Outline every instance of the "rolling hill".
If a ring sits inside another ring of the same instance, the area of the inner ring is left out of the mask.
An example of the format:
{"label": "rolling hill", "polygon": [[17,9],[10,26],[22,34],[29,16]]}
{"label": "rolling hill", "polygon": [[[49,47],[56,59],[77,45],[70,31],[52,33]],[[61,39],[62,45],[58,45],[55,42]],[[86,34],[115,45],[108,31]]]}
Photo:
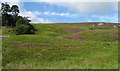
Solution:
{"label": "rolling hill", "polygon": [[2,40],[2,45],[3,61],[2,59],[4,69],[50,69],[117,69],[118,67],[118,29],[119,25],[116,23],[112,23],[91,22],[87,23],[69,23],[41,24],[32,24],[36,27],[37,31],[36,34],[26,35],[15,35],[10,31],[13,29],[9,28],[2,27],[2,35],[10,35],[10,37],[4,38]]}

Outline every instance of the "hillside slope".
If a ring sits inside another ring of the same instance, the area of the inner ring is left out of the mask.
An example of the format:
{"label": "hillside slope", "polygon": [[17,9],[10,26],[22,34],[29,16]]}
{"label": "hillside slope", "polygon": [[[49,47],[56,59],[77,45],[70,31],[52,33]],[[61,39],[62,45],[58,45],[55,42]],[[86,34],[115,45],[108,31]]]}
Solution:
{"label": "hillside slope", "polygon": [[3,39],[3,45],[2,49],[3,55],[3,68],[6,69],[27,69],[25,68],[38,69],[117,69],[118,67],[118,60],[117,62],[118,56],[118,28],[112,24],[99,24],[95,25],[95,24],[90,25],[86,24],[34,24],[34,26],[39,30],[35,33],[37,34],[29,35],[13,35],[13,34],[9,32],[10,28],[7,28],[7,30],[4,26],[2,29],[3,31],[3,35],[10,35],[10,37],[4,38]]}

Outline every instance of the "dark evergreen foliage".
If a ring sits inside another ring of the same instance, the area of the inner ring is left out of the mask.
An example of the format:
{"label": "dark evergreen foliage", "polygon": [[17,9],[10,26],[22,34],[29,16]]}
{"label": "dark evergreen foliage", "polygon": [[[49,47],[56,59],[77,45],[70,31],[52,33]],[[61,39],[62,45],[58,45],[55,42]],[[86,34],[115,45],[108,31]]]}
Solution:
{"label": "dark evergreen foliage", "polygon": [[2,22],[2,24],[0,24],[2,26],[6,26],[8,29],[9,27],[13,28],[13,32],[14,30],[15,34],[19,35],[22,34],[34,34],[36,30],[34,27],[35,26],[33,26],[28,22],[30,22],[32,21],[27,19],[29,18],[27,17],[18,16],[19,11],[19,7],[16,5],[12,5],[12,7],[8,6],[10,5],[6,3],[2,3],[1,6],[1,8],[0,13],[1,11],[0,17],[2,18],[0,22]]}

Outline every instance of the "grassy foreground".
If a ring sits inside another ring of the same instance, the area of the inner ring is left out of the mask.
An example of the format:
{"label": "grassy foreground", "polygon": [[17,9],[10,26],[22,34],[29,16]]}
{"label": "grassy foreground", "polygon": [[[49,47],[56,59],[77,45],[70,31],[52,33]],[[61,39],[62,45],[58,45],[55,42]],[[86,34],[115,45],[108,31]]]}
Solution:
{"label": "grassy foreground", "polygon": [[25,35],[14,35],[8,31],[11,29],[3,27],[2,30],[3,35],[9,35],[12,37],[3,38],[2,43],[2,51],[3,55],[2,56],[3,60],[2,61],[4,70],[5,69],[117,69],[118,67],[118,40],[117,35],[118,33],[117,28],[103,28],[94,26],[79,24],[34,24],[34,26],[39,30],[35,33],[37,34]]}

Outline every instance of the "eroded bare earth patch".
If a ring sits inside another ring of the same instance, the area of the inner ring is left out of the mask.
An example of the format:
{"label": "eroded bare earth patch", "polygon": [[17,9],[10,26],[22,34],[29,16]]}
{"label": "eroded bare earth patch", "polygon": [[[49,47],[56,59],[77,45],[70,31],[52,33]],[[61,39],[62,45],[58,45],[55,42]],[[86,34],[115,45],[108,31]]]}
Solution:
{"label": "eroded bare earth patch", "polygon": [[31,44],[26,43],[19,45],[10,45],[10,47],[21,47],[28,48],[39,47],[37,48],[41,47],[45,47],[51,45],[48,43],[35,43]]}
{"label": "eroded bare earth patch", "polygon": [[68,31],[68,32],[72,32],[76,33],[77,32],[84,31],[84,29],[73,28],[69,28]]}
{"label": "eroded bare earth patch", "polygon": [[78,33],[76,33],[74,34],[69,35],[63,37],[65,38],[70,39],[82,40],[85,40],[82,34]]}
{"label": "eroded bare earth patch", "polygon": [[110,33],[108,34],[100,34],[95,36],[100,37],[102,37],[109,36],[113,38],[114,39],[118,39],[118,34],[116,33]]}
{"label": "eroded bare earth patch", "polygon": [[102,25],[98,27],[105,28],[114,28],[114,25],[108,25],[110,24],[106,25]]}
{"label": "eroded bare earth patch", "polygon": [[113,34],[115,33],[111,33],[107,35],[115,39],[118,39],[118,34],[117,33]]}
{"label": "eroded bare earth patch", "polygon": [[86,44],[65,44],[62,46],[67,47],[77,47],[86,46]]}

